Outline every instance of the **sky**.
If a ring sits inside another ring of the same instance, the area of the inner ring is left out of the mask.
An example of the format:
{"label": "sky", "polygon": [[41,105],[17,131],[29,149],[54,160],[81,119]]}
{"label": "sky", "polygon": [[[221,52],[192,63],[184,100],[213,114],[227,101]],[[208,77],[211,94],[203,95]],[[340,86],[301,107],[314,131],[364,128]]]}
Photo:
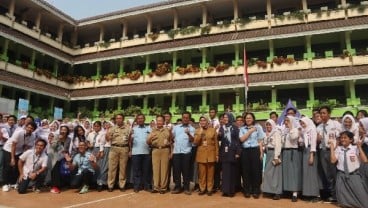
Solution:
{"label": "sky", "polygon": [[168,0],[44,0],[57,8],[75,19],[80,19],[116,11],[144,5],[165,1]]}

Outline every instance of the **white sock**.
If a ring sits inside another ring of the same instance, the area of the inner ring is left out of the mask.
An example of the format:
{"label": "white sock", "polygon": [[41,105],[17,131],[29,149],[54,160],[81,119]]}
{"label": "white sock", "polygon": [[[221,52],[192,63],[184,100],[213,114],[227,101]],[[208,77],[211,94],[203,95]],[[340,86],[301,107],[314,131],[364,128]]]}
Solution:
{"label": "white sock", "polygon": [[293,192],[293,196],[297,197],[297,192]]}

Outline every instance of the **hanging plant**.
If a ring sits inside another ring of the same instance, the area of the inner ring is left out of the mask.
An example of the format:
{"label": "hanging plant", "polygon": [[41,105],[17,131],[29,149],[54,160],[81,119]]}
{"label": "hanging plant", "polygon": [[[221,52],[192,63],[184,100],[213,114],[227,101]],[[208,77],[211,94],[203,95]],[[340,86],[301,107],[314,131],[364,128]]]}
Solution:
{"label": "hanging plant", "polygon": [[227,64],[219,63],[216,67],[216,72],[222,72],[228,69],[229,69],[230,66]]}
{"label": "hanging plant", "polygon": [[171,65],[166,62],[164,62],[166,63],[158,64],[156,69],[154,70],[154,74],[156,74],[158,76],[162,76],[170,72],[171,72]]}
{"label": "hanging plant", "polygon": [[140,78],[141,74],[142,73],[138,70],[134,70],[136,71],[132,71],[131,73],[127,73],[127,77],[128,77],[132,80],[138,80]]}

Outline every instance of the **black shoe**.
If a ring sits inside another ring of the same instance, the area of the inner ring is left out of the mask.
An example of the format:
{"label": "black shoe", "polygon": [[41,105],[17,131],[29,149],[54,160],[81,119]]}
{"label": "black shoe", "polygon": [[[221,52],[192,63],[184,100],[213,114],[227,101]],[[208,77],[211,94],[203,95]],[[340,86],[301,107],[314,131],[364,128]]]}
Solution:
{"label": "black shoe", "polygon": [[245,193],[243,194],[245,198],[250,198],[251,196],[251,194],[249,193]]}
{"label": "black shoe", "polygon": [[314,197],[316,198],[312,198],[309,202],[313,203],[317,203],[321,201],[321,198],[319,197]]}
{"label": "black shoe", "polygon": [[159,191],[157,190],[152,190],[151,193],[159,193]]}
{"label": "black shoe", "polygon": [[273,200],[280,200],[281,196],[279,194],[275,194],[273,197]]}
{"label": "black shoe", "polygon": [[191,195],[191,191],[187,190],[186,190],[183,192],[187,195]]}
{"label": "black shoe", "polygon": [[100,192],[103,190],[103,186],[102,185],[98,185],[97,187],[97,191]]}
{"label": "black shoe", "polygon": [[297,196],[292,196],[291,202],[292,201],[293,202],[297,202],[298,198],[297,200]]}
{"label": "black shoe", "polygon": [[167,192],[164,190],[160,190],[159,193],[161,194],[165,194]]}
{"label": "black shoe", "polygon": [[252,195],[254,199],[257,199],[261,196],[258,194],[254,194]]}
{"label": "black shoe", "polygon": [[171,191],[171,194],[178,194],[182,192],[180,189],[173,189],[175,190]]}
{"label": "black shoe", "polygon": [[113,188],[108,188],[108,192],[113,192]]}
{"label": "black shoe", "polygon": [[120,188],[121,193],[122,192],[125,192],[127,190],[124,188]]}
{"label": "black shoe", "polygon": [[327,200],[327,202],[334,203],[338,202],[337,201],[337,199],[333,197],[329,197]]}
{"label": "black shoe", "polygon": [[212,196],[213,192],[212,191],[208,191],[207,194],[208,196]]}
{"label": "black shoe", "polygon": [[206,194],[206,191],[201,191],[197,194],[199,195],[203,195]]}

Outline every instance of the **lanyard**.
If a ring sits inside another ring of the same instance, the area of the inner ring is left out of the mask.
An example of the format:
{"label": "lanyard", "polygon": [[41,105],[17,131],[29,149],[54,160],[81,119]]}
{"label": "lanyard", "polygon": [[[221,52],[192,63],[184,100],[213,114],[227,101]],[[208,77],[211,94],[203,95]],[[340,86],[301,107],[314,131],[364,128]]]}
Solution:
{"label": "lanyard", "polygon": [[[34,151],[33,158],[33,166],[32,171],[35,171],[35,167],[39,160],[41,156],[41,154],[37,157],[36,153]],[[36,159],[35,157],[36,155]]]}

